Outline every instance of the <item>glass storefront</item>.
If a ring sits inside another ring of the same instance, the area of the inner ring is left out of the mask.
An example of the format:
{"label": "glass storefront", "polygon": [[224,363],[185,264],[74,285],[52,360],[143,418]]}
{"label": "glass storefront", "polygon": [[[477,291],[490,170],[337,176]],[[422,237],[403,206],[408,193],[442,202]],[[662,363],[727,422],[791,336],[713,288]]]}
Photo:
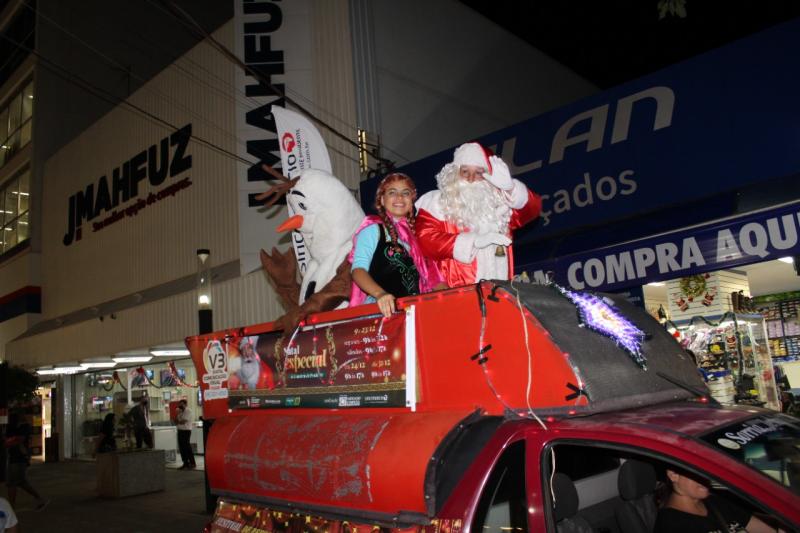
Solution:
{"label": "glass storefront", "polygon": [[133,433],[123,425],[123,416],[143,395],[149,398],[149,418],[154,437],[155,448],[165,450],[168,463],[180,462],[177,446],[177,433],[173,420],[178,400],[186,399],[196,426],[193,430],[191,442],[197,453],[202,453],[202,429],[198,423],[202,408],[198,393],[196,372],[189,358],[174,361],[174,369],[166,362],[149,363],[136,367],[105,369],[72,376],[74,389],[73,416],[70,422],[72,427],[74,458],[92,459],[104,417],[111,412],[115,415],[115,434],[118,450],[136,447]]}

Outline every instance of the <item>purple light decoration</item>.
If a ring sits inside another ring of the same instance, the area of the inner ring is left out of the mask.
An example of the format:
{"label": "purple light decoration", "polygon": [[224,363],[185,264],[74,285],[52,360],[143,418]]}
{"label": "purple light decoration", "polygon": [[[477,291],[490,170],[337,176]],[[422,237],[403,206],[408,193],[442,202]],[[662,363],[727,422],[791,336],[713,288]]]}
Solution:
{"label": "purple light decoration", "polygon": [[646,371],[646,359],[642,351],[642,344],[646,334],[639,329],[629,320],[612,307],[603,299],[588,293],[578,293],[559,288],[561,293],[576,305],[581,325],[610,338],[619,346],[630,355],[634,362]]}

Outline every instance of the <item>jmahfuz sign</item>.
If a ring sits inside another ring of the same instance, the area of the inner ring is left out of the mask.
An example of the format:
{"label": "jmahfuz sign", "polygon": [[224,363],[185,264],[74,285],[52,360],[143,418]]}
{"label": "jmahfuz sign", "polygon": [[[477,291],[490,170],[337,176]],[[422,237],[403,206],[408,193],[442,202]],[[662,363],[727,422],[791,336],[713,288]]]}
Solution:
{"label": "jmahfuz sign", "polygon": [[[192,135],[192,124],[190,123],[144,150],[137,153],[94,182],[70,196],[68,201],[67,230],[63,238],[63,245],[68,246],[82,238],[83,222],[93,222],[92,229],[98,231],[126,217],[134,216],[147,206],[173,195],[193,184],[188,176],[173,182],[162,189],[145,194],[144,188],[140,189],[140,185],[147,180],[151,187],[157,187],[165,183],[168,178],[176,178],[192,167],[192,156],[186,152]],[[105,214],[104,218],[96,220]]]}

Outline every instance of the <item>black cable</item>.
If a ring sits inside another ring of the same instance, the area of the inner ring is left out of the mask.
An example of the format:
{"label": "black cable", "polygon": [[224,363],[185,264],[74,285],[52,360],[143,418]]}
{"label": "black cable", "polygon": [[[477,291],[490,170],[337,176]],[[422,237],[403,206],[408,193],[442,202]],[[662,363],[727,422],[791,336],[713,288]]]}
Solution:
{"label": "black cable", "polygon": [[[35,50],[20,43],[4,34],[0,33],[1,37],[32,54],[41,60],[43,66],[61,78],[112,104],[126,106],[134,110],[150,120],[177,131],[179,127],[134,104],[103,89],[61,67]],[[238,155],[192,133],[191,138],[197,142],[210,148],[237,161],[251,166],[258,163],[243,158]]]}
{"label": "black cable", "polygon": [[[209,41],[220,53],[253,77],[260,83],[268,87],[278,96],[298,109],[313,120],[347,143],[360,150],[361,146],[326,122],[316,116],[284,92],[275,86],[259,72],[246,64],[230,50],[218,41],[202,27],[186,12],[169,0],[160,0],[173,17],[180,21],[188,28],[196,34]],[[394,163],[373,153],[372,156],[383,166],[394,168]],[[147,0],[155,5],[155,0]]]}
{"label": "black cable", "polygon": [[[101,57],[114,67],[136,78],[143,83],[147,80],[131,71],[114,59],[104,54],[53,20],[39,12],[35,7],[25,1],[23,4],[44,20],[57,28],[71,38],[77,41]],[[244,100],[237,99],[236,94],[230,95],[213,86],[204,80],[188,72],[176,62],[183,56],[178,56],[172,60],[172,65],[194,81],[222,94],[226,98],[230,99],[234,102],[241,102],[247,107],[252,110],[260,104],[240,91],[236,90],[247,100],[251,100],[251,105],[247,105]],[[359,159],[328,145],[328,149],[355,163],[360,163]],[[219,126],[205,120],[197,113],[190,109],[183,107],[188,113],[196,117],[201,121],[213,125],[217,130],[222,130]],[[221,79],[201,65],[187,58],[190,63],[214,77]],[[151,2],[158,9],[174,18],[177,17],[158,4]],[[234,135],[224,131],[226,135],[233,139],[235,143],[242,145],[244,143]],[[196,31],[182,20],[177,19],[194,34],[198,35]],[[170,100],[163,94],[157,95],[171,104],[182,106]],[[334,116],[333,118],[347,125],[342,119]],[[152,46],[159,47],[154,42],[148,41]],[[380,164],[377,170],[381,170]]]}

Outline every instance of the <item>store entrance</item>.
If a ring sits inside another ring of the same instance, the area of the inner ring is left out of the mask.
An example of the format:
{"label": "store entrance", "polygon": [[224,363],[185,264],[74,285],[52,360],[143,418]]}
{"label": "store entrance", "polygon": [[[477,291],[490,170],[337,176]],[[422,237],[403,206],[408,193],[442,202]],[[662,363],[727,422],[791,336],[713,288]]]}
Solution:
{"label": "store entrance", "polygon": [[722,403],[762,406],[781,411],[796,410],[800,397],[800,280],[791,257],[727,270],[707,273],[644,286],[645,306],[652,315],[662,321],[671,330],[682,345],[694,356],[713,397]]}

